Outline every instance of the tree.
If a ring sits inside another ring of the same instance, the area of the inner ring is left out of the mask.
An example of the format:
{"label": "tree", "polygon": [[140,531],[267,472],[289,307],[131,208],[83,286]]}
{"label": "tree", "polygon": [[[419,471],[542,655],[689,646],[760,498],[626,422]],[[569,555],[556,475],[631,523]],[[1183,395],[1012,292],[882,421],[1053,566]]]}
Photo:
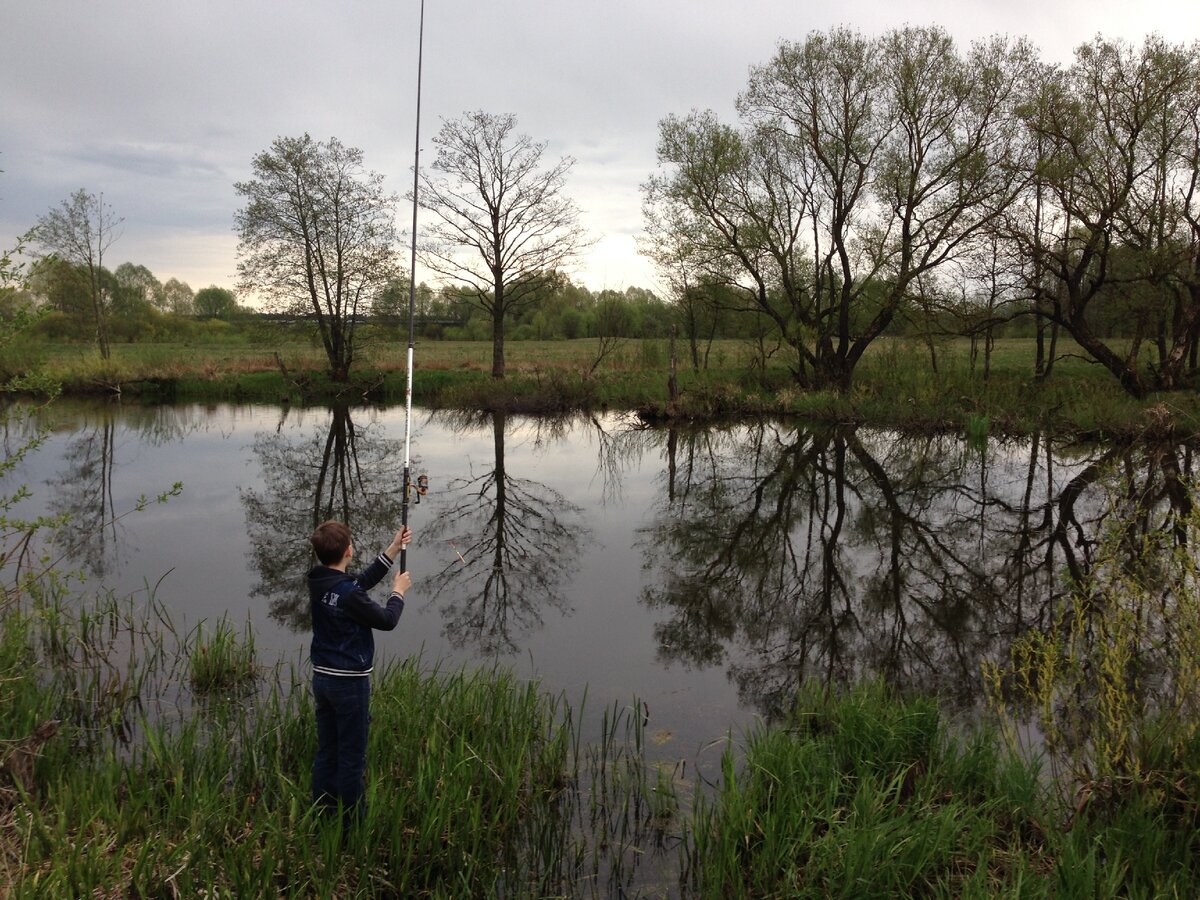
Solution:
{"label": "tree", "polygon": [[103,258],[109,247],[120,236],[119,227],[123,221],[103,199],[103,195],[94,195],[81,188],[57,208],[42,216],[30,233],[31,240],[43,248],[43,255],[54,255],[84,270],[88,278],[88,290],[94,320],[96,339],[102,358],[108,359],[110,355],[108,320],[112,304],[111,292],[104,284]]}
{"label": "tree", "polygon": [[395,195],[384,193],[382,175],[364,170],[362,150],[346,147],[335,138],[319,143],[306,134],[299,138],[280,138],[252,160],[254,179],[234,185],[247,204],[234,215],[239,237],[239,290],[262,293],[268,304],[285,311],[313,314],[328,358],[330,377],[336,381],[347,381],[355,356],[355,324],[377,293],[397,274],[396,249],[398,235],[394,222]]}
{"label": "tree", "polygon": [[[84,321],[92,314],[88,276],[85,270],[57,256],[50,255],[37,259],[30,268],[27,275],[27,285],[43,305],[77,321]],[[106,281],[102,272],[100,280],[102,284]]]}
{"label": "tree", "polygon": [[151,307],[161,310],[165,308],[165,297],[162,284],[146,266],[125,262],[118,266],[113,273],[119,287],[119,295],[113,300],[117,311],[132,312]]}
{"label": "tree", "polygon": [[542,166],[546,144],[514,132],[516,120],[512,114],[493,115],[478,111],[444,123],[434,141],[438,151],[432,168],[436,174],[422,172],[421,207],[432,212],[438,219],[427,231],[421,259],[435,272],[462,283],[472,302],[491,317],[493,348],[492,377],[499,379],[505,376],[504,335],[506,317],[536,299],[546,285],[590,243],[578,221],[578,208],[562,191],[574,160],[567,156],[547,168]]}
{"label": "tree", "polygon": [[[1029,288],[1041,315],[1059,324],[1134,397],[1144,397],[1149,390],[1180,388],[1200,334],[1200,275],[1196,262],[1200,231],[1197,227],[1197,149],[1200,145],[1200,53],[1197,48],[1171,44],[1152,36],[1139,48],[1098,38],[1077,48],[1071,67],[1047,72],[1023,108],[1039,188],[1037,227],[1015,234],[1032,280]],[[1128,311],[1122,336],[1131,338],[1128,348],[1114,346],[1097,326],[1098,306],[1116,300]],[[1147,372],[1138,352],[1143,337],[1153,337],[1159,347],[1155,366]]]}
{"label": "tree", "polygon": [[187,283],[175,278],[170,278],[162,286],[163,301],[167,310],[177,315],[193,315],[194,292]]}
{"label": "tree", "polygon": [[25,265],[18,260],[24,249],[24,239],[20,239],[13,249],[0,251],[0,288],[10,288],[16,286],[20,281]]}
{"label": "tree", "polygon": [[1014,106],[1029,48],[994,39],[960,55],[947,33],[938,28],[904,28],[873,39],[842,29],[813,34],[800,44],[783,43],[771,61],[752,70],[749,87],[738,101],[743,127],[724,125],[710,112],[667,118],[660,125],[659,162],[665,170],[645,186],[653,253],[663,268],[685,267],[699,278],[734,286],[757,314],[773,322],[780,339],[792,350],[795,379],[802,385],[848,389],[854,369],[871,343],[887,329],[918,284],[965,250],[976,235],[1001,213],[1021,185],[1010,157],[1018,124]]}
{"label": "tree", "polygon": [[202,289],[196,293],[192,301],[193,313],[198,316],[225,319],[231,318],[238,308],[235,293],[231,290],[213,285]]}

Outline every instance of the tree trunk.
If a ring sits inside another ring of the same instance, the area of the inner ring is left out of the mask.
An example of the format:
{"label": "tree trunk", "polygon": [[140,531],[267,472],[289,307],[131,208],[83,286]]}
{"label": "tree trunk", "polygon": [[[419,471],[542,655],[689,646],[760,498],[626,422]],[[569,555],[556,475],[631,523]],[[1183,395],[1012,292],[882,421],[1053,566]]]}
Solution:
{"label": "tree trunk", "polygon": [[1078,316],[1071,324],[1069,331],[1082,348],[1090,354],[1116,377],[1127,393],[1137,399],[1144,399],[1146,395],[1146,388],[1132,361],[1119,356],[1101,340],[1095,337],[1082,321],[1082,316]]}
{"label": "tree trunk", "polygon": [[1035,311],[1035,348],[1034,371],[1035,378],[1039,380],[1044,379],[1047,373],[1046,366],[1045,332],[1047,325],[1047,321],[1040,313]]}
{"label": "tree trunk", "polygon": [[108,360],[111,356],[110,344],[108,336],[103,296],[103,288],[99,282],[99,273],[93,270],[91,289],[93,309],[95,320],[97,345],[103,360]]}
{"label": "tree trunk", "polygon": [[668,390],[669,402],[673,404],[678,400],[677,364],[676,342],[677,338],[677,326],[672,325],[670,331],[670,364],[668,380]]}
{"label": "tree trunk", "polygon": [[503,379],[505,374],[504,339],[503,313],[498,304],[493,313],[493,349],[492,378],[497,379]]}

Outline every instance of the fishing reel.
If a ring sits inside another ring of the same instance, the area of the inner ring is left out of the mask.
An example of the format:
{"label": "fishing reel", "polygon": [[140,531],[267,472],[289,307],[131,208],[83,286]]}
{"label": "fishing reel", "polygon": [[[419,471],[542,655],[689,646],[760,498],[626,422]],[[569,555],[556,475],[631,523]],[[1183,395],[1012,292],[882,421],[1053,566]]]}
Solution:
{"label": "fishing reel", "polygon": [[409,498],[416,505],[421,502],[421,497],[428,493],[429,485],[429,479],[427,474],[420,474],[415,483],[411,482],[407,485]]}

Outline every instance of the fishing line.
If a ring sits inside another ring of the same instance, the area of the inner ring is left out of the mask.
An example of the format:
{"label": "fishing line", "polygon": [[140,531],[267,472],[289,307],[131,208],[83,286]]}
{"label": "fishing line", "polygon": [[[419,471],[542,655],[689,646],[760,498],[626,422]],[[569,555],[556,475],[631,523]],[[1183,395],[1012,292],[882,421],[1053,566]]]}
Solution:
{"label": "fishing line", "polygon": [[[413,183],[409,305],[408,317],[407,374],[405,402],[405,421],[402,526],[407,526],[411,480],[411,431],[414,342],[415,289],[416,285],[415,272],[416,260],[419,171],[421,91],[423,58],[424,0],[421,0],[418,48],[418,66]],[[406,571],[406,547],[402,547],[400,553],[400,571]]]}

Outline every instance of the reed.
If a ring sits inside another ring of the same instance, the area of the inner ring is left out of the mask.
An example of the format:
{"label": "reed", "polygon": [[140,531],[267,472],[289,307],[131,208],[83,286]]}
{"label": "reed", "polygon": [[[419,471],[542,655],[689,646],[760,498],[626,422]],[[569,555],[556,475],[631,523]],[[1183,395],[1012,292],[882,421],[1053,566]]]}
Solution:
{"label": "reed", "polygon": [[652,793],[639,739],[626,713],[613,713],[599,747],[582,751],[577,716],[561,700],[501,669],[444,673],[413,658],[376,673],[367,811],[364,821],[348,833],[313,814],[308,779],[316,732],[307,683],[292,666],[257,667],[250,629],[239,635],[224,620],[181,636],[152,595],[142,603],[105,597],[84,606],[67,603],[64,596],[38,598],[5,609],[0,639],[0,880],[5,896],[280,895],[361,896],[603,896],[615,879],[631,884],[641,852],[632,842],[644,823],[664,817],[642,798]]}
{"label": "reed", "polygon": [[932,699],[902,698],[873,682],[838,696],[805,688],[788,717],[729,743],[717,782],[699,779],[683,802],[683,766],[648,762],[644,704],[614,704],[600,712],[596,739],[584,742],[584,711],[501,668],[444,672],[415,658],[389,665],[376,675],[366,817],[347,833],[312,812],[307,781],[316,736],[306,678],[292,665],[260,669],[248,692],[200,693],[194,676],[196,651],[223,643],[222,655],[252,659],[252,636],[222,624],[181,635],[154,598],[101,598],[85,605],[51,590],[4,609],[0,632],[0,891],[6,896],[479,896],[890,897],[1195,896],[1200,883],[1194,860],[1194,773],[1200,770],[1200,749],[1194,741],[1159,744],[1137,783],[1115,770],[1093,781],[1085,814],[993,732],[947,722]]}
{"label": "reed", "polygon": [[252,687],[259,670],[252,631],[248,622],[242,635],[238,635],[224,616],[217,621],[210,635],[203,621],[196,628],[188,651],[191,687],[198,694],[246,692]]}
{"label": "reed", "polygon": [[995,896],[1027,883],[1045,865],[1046,851],[1031,815],[1037,806],[1036,777],[1017,763],[998,759],[995,743],[984,732],[962,742],[949,739],[933,701],[900,701],[879,685],[864,685],[840,699],[805,691],[785,727],[758,730],[749,736],[744,764],[737,767],[732,750],[724,755],[724,778],[714,799],[698,803],[694,836],[685,870],[691,891],[701,897],[806,897]]}

